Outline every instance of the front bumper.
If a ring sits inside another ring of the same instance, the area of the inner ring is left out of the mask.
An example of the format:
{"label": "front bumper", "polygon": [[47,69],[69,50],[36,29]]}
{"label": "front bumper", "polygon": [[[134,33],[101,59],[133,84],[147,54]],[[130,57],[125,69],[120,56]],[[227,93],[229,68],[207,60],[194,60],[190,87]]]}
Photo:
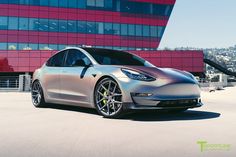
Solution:
{"label": "front bumper", "polygon": [[134,103],[123,103],[124,109],[139,110],[164,110],[179,109],[183,109],[194,108],[201,107],[203,105],[201,101],[201,99],[187,99],[183,100],[170,100],[160,101],[156,101],[156,105],[145,105]]}

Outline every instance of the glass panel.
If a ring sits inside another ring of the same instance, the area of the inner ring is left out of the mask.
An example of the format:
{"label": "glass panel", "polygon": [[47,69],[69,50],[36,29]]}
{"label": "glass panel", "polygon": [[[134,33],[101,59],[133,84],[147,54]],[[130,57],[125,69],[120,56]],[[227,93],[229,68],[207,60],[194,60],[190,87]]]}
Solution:
{"label": "glass panel", "polygon": [[143,36],[147,37],[150,36],[150,31],[149,26],[143,26]]}
{"label": "glass panel", "polygon": [[[53,0],[49,0],[49,5],[54,7],[58,7],[59,3],[58,5],[58,0]],[[59,0],[60,1],[62,0]],[[63,0],[63,1],[64,1],[65,0]]]}
{"label": "glass panel", "polygon": [[82,33],[86,33],[86,22],[84,21],[78,21],[77,26],[77,32]]}
{"label": "glass panel", "polygon": [[49,31],[54,32],[58,32],[58,20],[49,20]]}
{"label": "glass panel", "polygon": [[150,34],[151,32],[150,36],[153,37],[157,37],[158,36],[157,27],[158,26],[151,26],[150,29]]}
{"label": "glass panel", "polygon": [[29,48],[31,48],[33,50],[38,50],[38,44],[29,44]]}
{"label": "glass panel", "polygon": [[68,0],[59,0],[59,7],[63,7],[67,8],[68,6]]}
{"label": "glass panel", "polygon": [[19,50],[31,50],[31,49],[28,45],[28,43],[20,43],[19,46]]}
{"label": "glass panel", "polygon": [[8,43],[8,50],[18,50],[18,44],[16,43]]}
{"label": "glass panel", "polygon": [[128,27],[128,35],[133,36],[135,35],[135,25],[129,24]]}
{"label": "glass panel", "polygon": [[127,32],[127,24],[121,24],[121,35],[128,35]]}
{"label": "glass panel", "polygon": [[112,25],[112,23],[105,23],[105,27],[104,32],[106,34],[113,34]]}
{"label": "glass panel", "polygon": [[49,48],[53,50],[58,50],[58,45],[54,44],[49,44]]}
{"label": "glass panel", "polygon": [[8,23],[8,18],[6,17],[0,17],[0,29],[7,29],[8,25],[7,27]]}
{"label": "glass panel", "polygon": [[19,0],[19,4],[29,5],[29,0]]}
{"label": "glass panel", "polygon": [[96,0],[87,0],[87,6],[96,6]]}
{"label": "glass panel", "polygon": [[0,43],[0,50],[6,50],[7,48],[7,43]]}
{"label": "glass panel", "polygon": [[104,0],[96,0],[96,7],[104,7]]}
{"label": "glass panel", "polygon": [[42,50],[50,50],[50,47],[49,49],[48,44],[39,44],[39,49]]}
{"label": "glass panel", "polygon": [[38,19],[30,18],[29,21],[29,30],[36,30],[36,32],[39,28],[39,24]]}
{"label": "glass panel", "polygon": [[40,5],[40,0],[30,0],[29,4],[30,2],[30,5]]}
{"label": "glass panel", "polygon": [[136,36],[142,36],[142,25],[136,25]]}
{"label": "glass panel", "polygon": [[86,8],[86,0],[78,0],[78,8]]}
{"label": "glass panel", "polygon": [[111,0],[104,0],[105,5],[104,3],[105,8],[113,8],[113,1]]}
{"label": "glass panel", "polygon": [[28,18],[19,18],[19,30],[28,30]]}
{"label": "glass panel", "polygon": [[113,24],[113,34],[118,35],[120,35],[120,24]]}
{"label": "glass panel", "polygon": [[[48,6],[49,0],[40,0],[40,6]],[[50,1],[51,1],[52,0],[50,0]]]}
{"label": "glass panel", "polygon": [[48,31],[49,28],[48,23],[48,19],[39,19],[39,31]]}
{"label": "glass panel", "polygon": [[73,21],[69,20],[68,23],[68,32],[77,32],[76,21]]}
{"label": "glass panel", "polygon": [[161,38],[164,32],[164,27],[158,26],[158,38]]}
{"label": "glass panel", "polygon": [[77,0],[69,0],[68,3],[68,7],[71,8],[76,8],[77,6]]}
{"label": "glass panel", "polygon": [[8,25],[8,29],[13,30],[18,30],[18,17],[9,17]]}
{"label": "glass panel", "polygon": [[59,32],[67,32],[67,21],[63,20],[60,20],[59,23]]}
{"label": "glass panel", "polygon": [[87,33],[91,34],[95,34],[96,32],[96,27],[95,22],[87,22]]}
{"label": "glass panel", "polygon": [[104,34],[104,23],[100,22],[97,23],[98,30],[98,34]]}

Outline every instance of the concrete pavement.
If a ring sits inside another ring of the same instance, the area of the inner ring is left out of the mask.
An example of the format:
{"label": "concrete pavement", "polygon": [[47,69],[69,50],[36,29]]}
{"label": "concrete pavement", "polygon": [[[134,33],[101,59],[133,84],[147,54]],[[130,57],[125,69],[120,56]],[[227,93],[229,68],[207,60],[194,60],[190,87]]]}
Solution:
{"label": "concrete pavement", "polygon": [[[198,156],[227,157],[236,156],[236,87],[231,87],[224,90],[211,93],[205,92],[202,93],[202,98],[205,105],[203,107],[178,114],[170,114],[155,112],[140,112],[128,115],[121,119],[105,119],[98,115],[94,110],[75,107],[68,107],[57,105],[46,108],[37,108],[33,107],[29,93],[17,93],[13,92],[5,93],[0,92],[0,157],[98,157],[151,157],[164,156],[171,157],[175,156],[190,157]],[[200,151],[200,146],[196,141],[203,140],[213,144],[230,144],[230,150]]]}

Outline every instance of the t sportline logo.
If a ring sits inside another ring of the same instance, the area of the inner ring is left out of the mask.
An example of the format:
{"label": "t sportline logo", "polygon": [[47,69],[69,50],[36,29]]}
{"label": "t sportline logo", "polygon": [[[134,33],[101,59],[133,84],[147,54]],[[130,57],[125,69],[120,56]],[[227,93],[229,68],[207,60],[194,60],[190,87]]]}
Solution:
{"label": "t sportline logo", "polygon": [[197,145],[198,143],[200,147],[200,151],[202,152],[207,151],[213,151],[217,150],[222,151],[229,151],[231,147],[231,145],[229,144],[210,144],[206,141],[197,141]]}

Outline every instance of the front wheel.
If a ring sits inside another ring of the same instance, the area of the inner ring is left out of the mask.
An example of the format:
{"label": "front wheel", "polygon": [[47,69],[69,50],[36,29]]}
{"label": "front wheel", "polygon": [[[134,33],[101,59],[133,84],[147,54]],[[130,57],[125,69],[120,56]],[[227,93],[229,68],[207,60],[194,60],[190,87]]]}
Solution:
{"label": "front wheel", "polygon": [[41,107],[45,106],[45,102],[44,98],[43,91],[42,87],[39,81],[34,81],[32,85],[31,93],[32,101],[32,102],[35,107]]}
{"label": "front wheel", "polygon": [[122,99],[122,94],[118,84],[117,83],[117,82],[110,78],[103,78],[98,84],[95,89],[94,96],[94,100],[96,108],[99,114],[100,114],[107,118],[117,118],[121,116],[123,110]]}

